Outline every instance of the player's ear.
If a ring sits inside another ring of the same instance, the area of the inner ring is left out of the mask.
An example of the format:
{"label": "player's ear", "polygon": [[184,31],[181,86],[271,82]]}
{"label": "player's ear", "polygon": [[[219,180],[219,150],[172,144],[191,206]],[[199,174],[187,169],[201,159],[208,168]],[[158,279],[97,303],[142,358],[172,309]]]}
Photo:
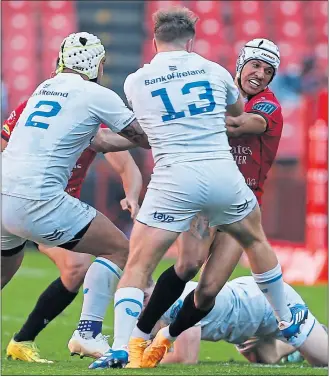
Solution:
{"label": "player's ear", "polygon": [[186,44],[186,51],[188,52],[192,52],[194,43],[194,38],[190,39],[189,39]]}
{"label": "player's ear", "polygon": [[153,38],[152,45],[153,43],[153,47],[156,53],[158,52],[157,46],[155,38]]}

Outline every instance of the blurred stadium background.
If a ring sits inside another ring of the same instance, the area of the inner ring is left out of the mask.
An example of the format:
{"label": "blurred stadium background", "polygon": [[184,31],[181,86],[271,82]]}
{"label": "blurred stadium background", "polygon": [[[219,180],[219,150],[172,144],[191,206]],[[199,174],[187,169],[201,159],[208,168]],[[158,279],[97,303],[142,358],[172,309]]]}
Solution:
{"label": "blurred stadium background", "polygon": [[[100,37],[107,50],[106,66],[103,85],[111,88],[124,98],[122,87],[125,77],[153,57],[151,14],[159,8],[179,4],[187,6],[199,16],[195,51],[200,54],[223,65],[234,75],[236,58],[242,45],[248,40],[258,37],[269,38],[279,45],[281,53],[281,65],[277,76],[271,86],[282,104],[284,116],[284,130],[277,158],[266,183],[263,208],[263,222],[267,233],[280,258],[286,281],[303,285],[325,284],[320,287],[298,287],[299,291],[322,322],[326,322],[328,258],[327,211],[327,169],[328,153],[327,134],[328,128],[327,53],[327,1],[108,1],[13,1],[3,0],[1,4],[2,16],[1,28],[2,32],[2,120],[22,101],[29,97],[39,83],[48,77],[54,68],[60,44],[64,37],[75,31],[88,31]],[[27,255],[22,269],[5,291],[3,297],[3,351],[7,342],[32,308],[38,295],[58,273],[53,265],[38,253],[32,252]],[[121,211],[119,201],[125,196],[118,178],[100,155],[91,168],[83,189],[82,199],[93,205],[107,216],[129,236],[132,225],[129,214]],[[71,334],[81,306],[81,297],[39,337],[44,357],[66,360],[65,342]],[[143,197],[153,168],[151,153],[137,149],[131,152],[143,174],[144,182]],[[214,347],[202,348],[202,359],[241,359],[232,349],[227,353],[221,344],[220,352],[216,351],[217,355],[209,353]],[[18,374],[15,366],[5,374]],[[248,271],[239,267],[234,276]],[[64,327],[65,332],[58,332],[58,324]],[[169,256],[174,257],[176,251],[171,249]],[[160,269],[169,265],[166,260]],[[21,367],[22,374],[29,373]],[[22,295],[24,289],[30,293]]]}
{"label": "blurred stadium background", "polygon": [[[281,64],[278,75],[271,86],[282,104],[284,116],[284,130],[276,162],[266,182],[263,222],[267,233],[280,256],[287,280],[309,284],[327,280],[327,125],[328,121],[327,68],[327,14],[328,2],[321,1],[116,1],[6,1],[2,2],[2,50],[6,52],[2,60],[2,118],[31,94],[39,82],[47,78],[53,70],[61,40],[71,32],[86,30],[99,36],[107,49],[106,66],[103,85],[111,88],[124,98],[122,87],[125,77],[154,56],[152,45],[152,13],[159,8],[179,4],[187,6],[200,17],[197,30],[196,52],[223,65],[234,75],[236,58],[242,45],[251,38],[262,37],[271,39],[280,46]],[[120,211],[119,200],[124,196],[118,176],[114,175],[104,160],[100,156],[92,167],[84,186],[82,198],[110,217],[128,236],[132,225],[128,214]],[[144,179],[144,194],[153,166],[152,154],[136,149],[132,153],[142,172]]]}

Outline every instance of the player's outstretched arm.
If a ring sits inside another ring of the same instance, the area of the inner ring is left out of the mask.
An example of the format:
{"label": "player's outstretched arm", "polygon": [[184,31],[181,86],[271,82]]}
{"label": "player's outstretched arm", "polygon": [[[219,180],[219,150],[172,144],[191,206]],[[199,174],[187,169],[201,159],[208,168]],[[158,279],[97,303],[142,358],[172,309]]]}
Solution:
{"label": "player's outstretched arm", "polygon": [[103,153],[114,152],[124,151],[130,149],[138,147],[138,145],[129,141],[125,138],[111,131],[110,129],[100,128],[97,133],[92,142],[90,146],[94,151]]}
{"label": "player's outstretched arm", "polygon": [[267,123],[264,117],[260,115],[253,113],[248,113],[244,112],[243,114],[237,117],[227,116],[225,120],[226,124],[227,134],[230,137],[239,137],[243,135],[254,134],[261,134],[265,132],[267,127]]}
{"label": "player's outstretched arm", "polygon": [[149,149],[151,148],[149,144],[147,135],[145,133],[136,119],[135,118],[128,126],[121,130],[118,134],[124,137],[130,141],[142,147],[142,148]]}
{"label": "player's outstretched arm", "polygon": [[162,359],[161,364],[171,364],[175,363],[188,364],[195,364],[198,362],[200,346],[201,336],[201,326],[195,326],[185,331],[178,337],[174,343],[174,348],[173,352],[166,353],[166,356]]}
{"label": "player's outstretched arm", "polygon": [[105,157],[112,167],[121,178],[126,197],[120,201],[121,206],[123,210],[129,210],[131,214],[131,218],[135,219],[139,210],[139,206],[138,202],[140,194],[142,187],[142,176],[134,160],[128,151],[122,151],[115,153],[106,153]]}

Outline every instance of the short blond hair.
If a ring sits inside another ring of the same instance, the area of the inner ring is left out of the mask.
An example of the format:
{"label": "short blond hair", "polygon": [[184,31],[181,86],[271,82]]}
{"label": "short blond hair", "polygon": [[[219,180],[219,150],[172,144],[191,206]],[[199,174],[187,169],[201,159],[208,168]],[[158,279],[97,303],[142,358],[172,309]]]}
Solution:
{"label": "short blond hair", "polygon": [[170,43],[177,40],[190,39],[195,36],[195,25],[198,20],[198,18],[192,11],[185,7],[176,6],[168,9],[160,9],[153,14],[154,30],[154,36],[157,41]]}

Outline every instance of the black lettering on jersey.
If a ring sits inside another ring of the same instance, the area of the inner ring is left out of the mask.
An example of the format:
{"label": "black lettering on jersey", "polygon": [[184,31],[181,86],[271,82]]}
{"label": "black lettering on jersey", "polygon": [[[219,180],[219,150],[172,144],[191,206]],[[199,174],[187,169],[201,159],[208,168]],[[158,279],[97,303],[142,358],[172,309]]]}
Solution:
{"label": "black lettering on jersey", "polygon": [[262,101],[264,102],[259,102],[253,105],[252,109],[255,110],[259,111],[266,114],[270,115],[279,107],[273,103]]}

